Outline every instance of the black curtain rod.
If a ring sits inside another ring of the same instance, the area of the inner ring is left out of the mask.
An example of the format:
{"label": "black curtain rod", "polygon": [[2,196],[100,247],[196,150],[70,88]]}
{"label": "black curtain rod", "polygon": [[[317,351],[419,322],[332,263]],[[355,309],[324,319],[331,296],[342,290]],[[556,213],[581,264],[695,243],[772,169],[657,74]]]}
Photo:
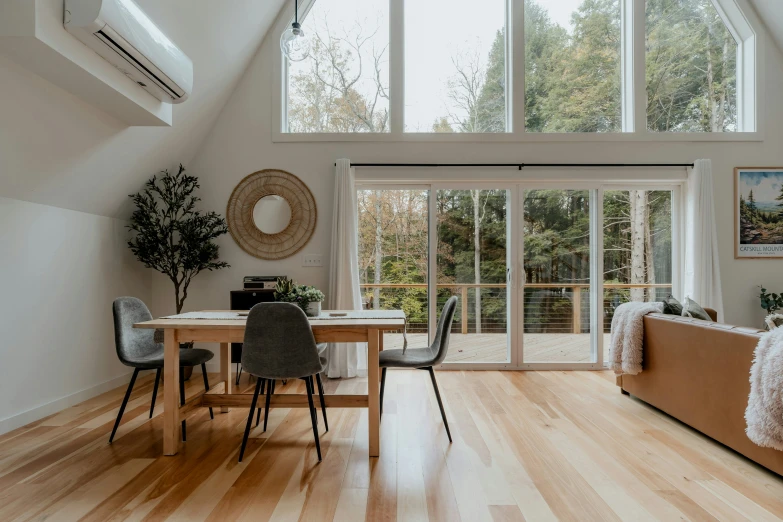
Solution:
{"label": "black curtain rod", "polygon": [[687,167],[694,168],[694,163],[681,164],[675,163],[632,163],[628,164],[622,163],[394,163],[351,163],[351,167],[395,167],[404,168],[411,167],[434,168],[457,167],[491,167],[508,168],[513,167],[521,170],[526,167],[539,168],[577,168],[586,167],[609,168],[636,167],[679,167],[683,168]]}

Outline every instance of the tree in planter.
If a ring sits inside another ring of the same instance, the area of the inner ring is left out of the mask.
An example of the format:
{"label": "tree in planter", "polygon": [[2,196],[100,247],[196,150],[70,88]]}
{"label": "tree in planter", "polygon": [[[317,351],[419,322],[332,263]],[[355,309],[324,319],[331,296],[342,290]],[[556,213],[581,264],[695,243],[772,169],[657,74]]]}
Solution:
{"label": "tree in planter", "polygon": [[130,196],[136,207],[131,217],[129,228],[133,234],[127,243],[136,258],[146,266],[164,274],[172,281],[175,291],[176,314],[181,313],[192,279],[203,270],[211,271],[230,267],[228,263],[219,260],[219,247],[213,240],[227,232],[227,223],[218,213],[197,211],[194,206],[201,200],[193,194],[200,188],[197,177],[188,175],[181,164],[176,175],[164,170],[159,177],[153,175],[141,192]]}

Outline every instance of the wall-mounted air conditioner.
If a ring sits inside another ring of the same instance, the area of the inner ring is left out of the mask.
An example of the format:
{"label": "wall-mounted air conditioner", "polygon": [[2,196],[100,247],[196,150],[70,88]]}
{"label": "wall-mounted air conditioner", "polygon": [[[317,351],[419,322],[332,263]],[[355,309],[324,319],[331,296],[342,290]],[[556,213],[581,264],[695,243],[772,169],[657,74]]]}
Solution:
{"label": "wall-mounted air conditioner", "polygon": [[193,65],[191,60],[170,40],[132,0],[64,0],[64,27],[73,35],[158,99],[170,103],[180,103],[186,100],[192,91],[193,77]]}

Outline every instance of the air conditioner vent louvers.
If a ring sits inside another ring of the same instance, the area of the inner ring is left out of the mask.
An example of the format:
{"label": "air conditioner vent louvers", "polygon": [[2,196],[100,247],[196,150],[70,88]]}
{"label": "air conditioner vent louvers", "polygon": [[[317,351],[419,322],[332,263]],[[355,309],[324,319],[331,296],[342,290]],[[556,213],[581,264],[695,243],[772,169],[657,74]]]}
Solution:
{"label": "air conditioner vent louvers", "polygon": [[188,99],[192,91],[193,81],[193,63],[175,43],[171,41],[133,0],[64,0],[63,24],[66,30],[116,68],[135,84],[127,87],[133,89],[142,88],[159,100],[168,103],[180,103]]}
{"label": "air conditioner vent louvers", "polygon": [[[113,50],[123,59],[139,71],[151,77],[159,87],[163,89],[174,99],[180,99],[181,95],[176,92],[145,66],[128,53],[103,31],[99,31],[94,35]],[[136,81],[141,87],[147,87],[143,82]]]}

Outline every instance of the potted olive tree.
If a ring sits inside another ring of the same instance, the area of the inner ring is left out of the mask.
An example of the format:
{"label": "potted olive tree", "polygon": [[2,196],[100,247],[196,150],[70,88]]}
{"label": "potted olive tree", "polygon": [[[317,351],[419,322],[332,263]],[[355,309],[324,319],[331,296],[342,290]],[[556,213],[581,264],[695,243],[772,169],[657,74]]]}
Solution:
{"label": "potted olive tree", "polygon": [[[216,270],[229,267],[228,263],[219,260],[219,247],[213,240],[227,232],[227,224],[221,216],[214,212],[203,212],[195,208],[200,199],[193,194],[200,188],[197,177],[188,175],[181,164],[175,175],[166,170],[148,180],[141,192],[129,196],[136,206],[128,226],[133,236],[128,241],[129,247],[138,260],[146,266],[164,274],[171,280],[174,288],[176,313],[181,313],[192,279],[204,270]],[[193,368],[188,368],[184,377],[189,378]],[[183,343],[182,348],[191,348],[193,343]]]}

